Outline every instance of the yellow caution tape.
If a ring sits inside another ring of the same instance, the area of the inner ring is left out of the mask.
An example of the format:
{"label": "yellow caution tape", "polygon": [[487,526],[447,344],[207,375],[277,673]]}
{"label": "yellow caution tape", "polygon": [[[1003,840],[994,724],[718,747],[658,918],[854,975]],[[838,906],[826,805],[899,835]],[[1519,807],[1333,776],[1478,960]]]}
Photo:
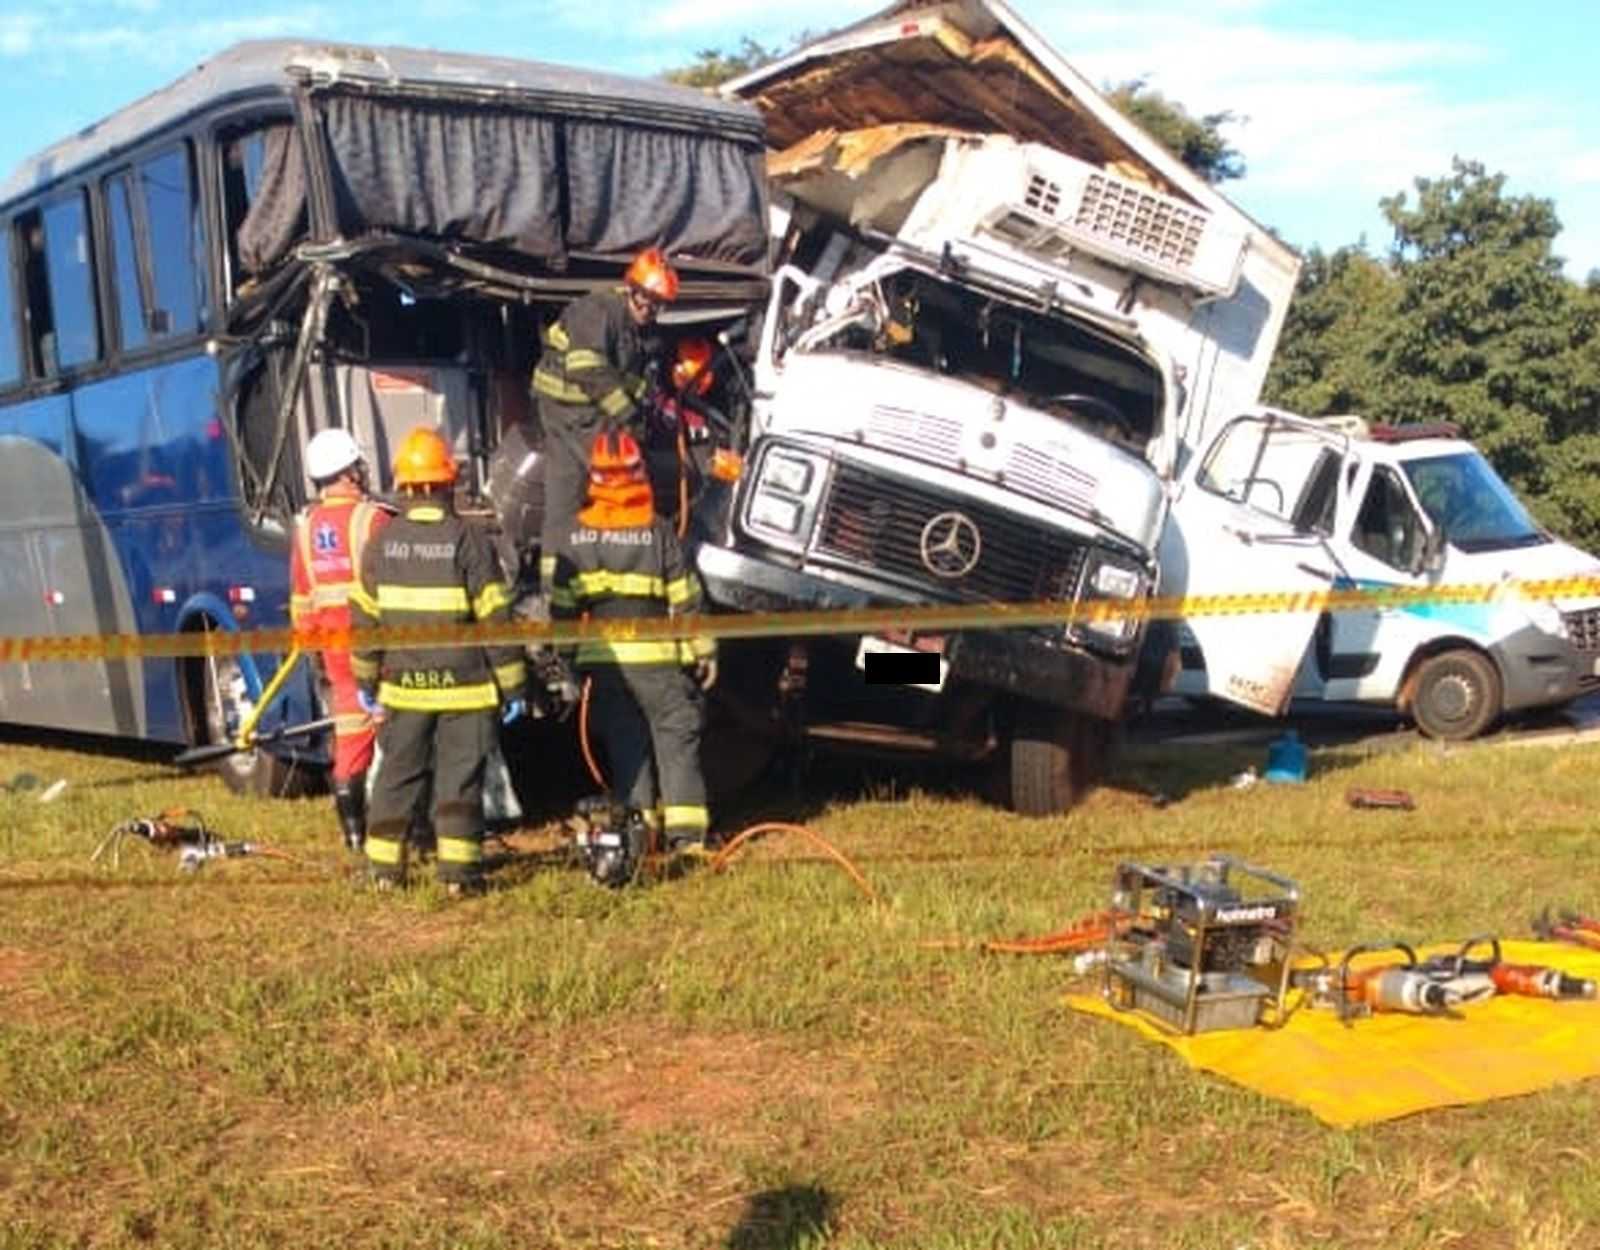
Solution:
{"label": "yellow caution tape", "polygon": [[1421,587],[1401,586],[1153,598],[1138,602],[1101,600],[1073,603],[1051,600],[1018,603],[976,603],[551,622],[516,619],[470,625],[452,623],[426,627],[381,627],[363,631],[268,629],[249,631],[215,630],[153,635],[77,635],[0,637],[0,663],[27,661],[79,661],[285,653],[296,645],[303,651],[363,649],[388,651],[444,647],[542,643],[561,647],[589,640],[645,642],[706,638],[794,637],[912,630],[916,632],[1058,626],[1136,619],[1149,621],[1207,617],[1313,613],[1497,603],[1512,600],[1600,599],[1599,576]]}

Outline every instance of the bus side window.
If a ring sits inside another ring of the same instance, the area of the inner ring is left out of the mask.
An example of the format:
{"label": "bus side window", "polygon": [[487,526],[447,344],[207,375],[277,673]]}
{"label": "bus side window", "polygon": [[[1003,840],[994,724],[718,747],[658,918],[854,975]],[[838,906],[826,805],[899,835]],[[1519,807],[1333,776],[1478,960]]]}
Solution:
{"label": "bus side window", "polygon": [[119,345],[124,350],[136,349],[148,343],[149,335],[145,314],[147,279],[142,279],[139,253],[136,246],[128,174],[122,173],[108,179],[105,184],[105,202],[110,224],[111,265],[118,319]]}
{"label": "bus side window", "polygon": [[148,250],[149,296],[148,325],[153,338],[192,334],[200,328],[204,306],[203,232],[191,172],[187,143],[140,162],[136,169],[140,203],[145,221],[145,240]]}
{"label": "bus side window", "polygon": [[45,269],[45,250],[43,224],[38,210],[29,210],[16,219],[16,238],[20,260],[23,332],[28,372],[34,378],[52,377],[58,372],[52,304]]}
{"label": "bus side window", "polygon": [[12,281],[13,268],[10,251],[10,237],[8,233],[0,233],[0,388],[8,387],[20,380],[22,371],[22,360],[17,332],[16,311]]}
{"label": "bus side window", "polygon": [[42,212],[44,268],[49,292],[49,310],[53,315],[54,345],[47,345],[41,336],[40,347],[47,373],[95,362],[100,353],[88,220],[84,196],[81,192],[46,206]]}

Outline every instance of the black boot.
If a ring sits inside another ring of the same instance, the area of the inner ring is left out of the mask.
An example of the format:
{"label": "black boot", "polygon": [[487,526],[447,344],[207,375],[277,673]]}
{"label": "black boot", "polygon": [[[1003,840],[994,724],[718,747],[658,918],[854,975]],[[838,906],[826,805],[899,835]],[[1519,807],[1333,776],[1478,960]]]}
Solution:
{"label": "black boot", "polygon": [[366,829],[366,797],[365,776],[361,775],[344,782],[336,782],[334,786],[334,798],[346,849],[359,854],[364,848]]}

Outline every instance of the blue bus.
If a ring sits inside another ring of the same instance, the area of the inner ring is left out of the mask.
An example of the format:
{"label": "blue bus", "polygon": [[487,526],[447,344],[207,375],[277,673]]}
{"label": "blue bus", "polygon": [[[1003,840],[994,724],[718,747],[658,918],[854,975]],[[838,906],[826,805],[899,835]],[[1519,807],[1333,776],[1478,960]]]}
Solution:
{"label": "blue bus", "polygon": [[[542,327],[568,299],[616,276],[639,246],[664,245],[685,273],[683,316],[724,317],[760,301],[768,250],[763,127],[756,109],[671,85],[525,61],[278,39],[236,44],[168,86],[26,160],[0,189],[0,633],[11,636],[201,633],[286,627],[291,518],[311,492],[298,453],[317,429],[342,425],[364,446],[381,492],[398,439],[420,420],[446,431],[462,466],[460,507],[494,525],[493,461],[514,431],[536,450],[527,384]],[[249,650],[239,656],[0,664],[0,722],[189,745],[229,742],[282,659]],[[325,742],[303,737],[229,757],[221,773],[240,792],[281,793],[315,777],[327,760]],[[262,717],[259,732],[310,721],[322,714],[311,665],[302,665]],[[537,533],[538,498],[529,498],[536,451],[512,467],[512,493],[524,530]]]}

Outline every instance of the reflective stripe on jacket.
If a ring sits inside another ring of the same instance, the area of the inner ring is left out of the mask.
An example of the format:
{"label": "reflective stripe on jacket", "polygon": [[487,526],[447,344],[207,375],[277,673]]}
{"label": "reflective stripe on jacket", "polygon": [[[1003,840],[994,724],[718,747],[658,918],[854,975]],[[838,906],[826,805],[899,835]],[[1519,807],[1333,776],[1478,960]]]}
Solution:
{"label": "reflective stripe on jacket", "polygon": [[305,508],[296,519],[291,556],[291,623],[297,627],[333,631],[350,628],[348,601],[358,578],[364,550],[392,517],[392,510],[366,496],[353,484],[338,482],[326,488],[319,500]]}
{"label": "reflective stripe on jacket", "polygon": [[[658,516],[647,523],[609,530],[577,525],[571,534],[570,553],[557,558],[551,593],[551,613],[554,620],[572,620],[584,615],[597,622],[697,614],[704,601],[698,576],[686,564],[672,527]],[[686,665],[715,654],[715,642],[705,637],[676,641],[584,640],[576,645],[575,663],[580,666],[604,664],[639,665]]]}
{"label": "reflective stripe on jacket", "polygon": [[544,334],[544,349],[532,375],[532,388],[541,399],[572,407],[592,407],[619,426],[630,420],[646,386],[641,375],[644,355],[638,330],[628,310],[625,295],[619,290],[593,292],[572,302]]}
{"label": "reflective stripe on jacket", "polygon": [[525,681],[525,658],[521,646],[442,645],[391,651],[362,644],[361,631],[379,626],[405,628],[508,620],[511,599],[493,546],[485,533],[432,499],[411,503],[367,549],[359,582],[349,597],[356,644],[353,665],[357,680],[367,687],[377,684],[379,701],[396,710],[446,712],[488,709],[521,694]]}

